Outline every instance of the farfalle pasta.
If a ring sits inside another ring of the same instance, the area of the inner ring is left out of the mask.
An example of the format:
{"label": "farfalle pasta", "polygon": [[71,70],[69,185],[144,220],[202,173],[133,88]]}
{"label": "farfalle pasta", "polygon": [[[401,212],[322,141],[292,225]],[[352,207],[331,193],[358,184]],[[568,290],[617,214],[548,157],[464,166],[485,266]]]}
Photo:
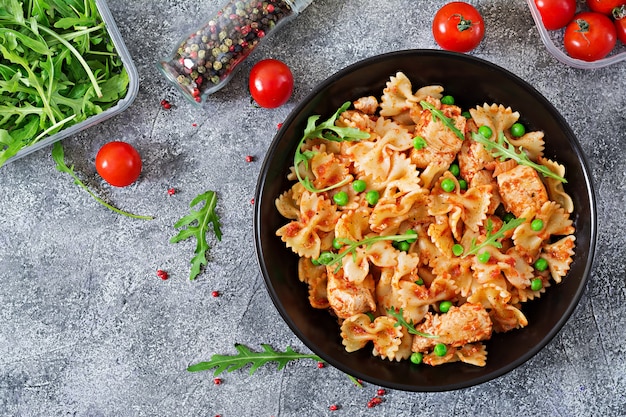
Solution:
{"label": "farfalle pasta", "polygon": [[298,278],[307,287],[311,307],[326,310],[338,319],[338,336],[349,353],[371,345],[373,355],[384,360],[422,362],[432,366],[459,361],[476,366],[486,366],[487,344],[493,333],[513,331],[529,325],[522,304],[539,298],[552,285],[565,280],[574,256],[575,230],[570,216],[575,206],[564,188],[565,166],[544,156],[545,139],[542,131],[520,131],[520,114],[498,103],[486,103],[464,111],[445,96],[443,86],[429,85],[416,89],[401,71],[390,78],[380,97],[359,97],[343,106],[328,120],[316,125],[319,115],[310,119],[295,156],[289,177],[295,184],[276,199],[276,208],[287,221],[275,234],[299,257]]}

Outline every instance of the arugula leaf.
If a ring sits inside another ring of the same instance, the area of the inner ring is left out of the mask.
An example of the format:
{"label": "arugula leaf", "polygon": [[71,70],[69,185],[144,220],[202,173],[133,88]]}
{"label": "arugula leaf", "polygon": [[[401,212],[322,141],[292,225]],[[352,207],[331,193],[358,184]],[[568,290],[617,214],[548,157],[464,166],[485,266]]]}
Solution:
{"label": "arugula leaf", "polygon": [[487,232],[485,241],[478,245],[475,245],[476,239],[472,239],[471,247],[469,251],[462,256],[464,257],[478,253],[480,250],[489,245],[493,246],[497,248],[501,248],[503,244],[498,240],[504,237],[505,233],[516,228],[525,222],[525,218],[515,218],[503,224],[501,228],[497,232],[492,234],[493,228],[493,223],[488,219],[486,230]]}
{"label": "arugula leaf", "polygon": [[309,167],[309,162],[316,153],[309,151],[302,152],[301,148],[305,141],[309,139],[322,138],[328,140],[337,142],[348,141],[353,141],[370,138],[369,134],[356,128],[335,126],[335,122],[339,115],[348,109],[351,103],[346,101],[330,118],[318,125],[316,123],[320,116],[316,115],[310,116],[307,121],[307,125],[302,138],[299,143],[294,156],[294,168],[299,181],[309,192],[322,192],[341,187],[349,182],[349,177],[335,184],[323,189],[317,189],[313,184],[310,178],[303,178],[299,168],[301,163],[307,171]]}
{"label": "arugula leaf", "polygon": [[410,334],[418,335],[422,337],[429,338],[437,338],[440,336],[421,332],[415,329],[413,321],[408,322],[404,319],[403,314],[403,309],[401,308],[397,311],[393,306],[385,311],[385,312],[395,318],[397,322],[394,326],[395,327],[401,326],[405,327]]}
{"label": "arugula leaf", "polygon": [[260,367],[269,362],[277,362],[279,371],[290,361],[301,359],[313,359],[317,361],[323,361],[319,356],[312,354],[304,354],[296,352],[288,345],[285,352],[275,350],[268,344],[261,344],[264,352],[254,352],[249,348],[242,344],[235,344],[235,348],[239,353],[236,355],[226,355],[214,354],[209,361],[191,365],[186,369],[190,372],[194,372],[207,370],[215,368],[214,375],[218,375],[224,371],[229,372],[240,369],[249,364],[252,365],[249,372],[252,374]]}
{"label": "arugula leaf", "polygon": [[[221,241],[222,235],[220,221],[219,217],[215,211],[217,202],[217,194],[213,191],[208,191],[195,197],[189,205],[191,209],[190,213],[178,220],[174,225],[175,228],[185,227],[175,236],[170,239],[170,243],[176,243],[195,236],[197,242],[194,256],[191,261],[192,266],[189,279],[194,280],[200,273],[201,267],[207,265],[206,253],[211,249],[205,237],[211,224],[214,233],[219,241]],[[192,209],[201,202],[204,202],[204,206],[198,210]]]}
{"label": "arugula leaf", "polygon": [[[252,365],[249,372],[251,376],[259,367],[271,362],[277,362],[279,371],[284,368],[288,362],[303,359],[312,359],[318,362],[323,362],[322,358],[314,354],[304,354],[296,352],[288,345],[284,352],[275,350],[268,344],[261,344],[263,352],[254,352],[248,347],[242,344],[235,344],[235,348],[239,353],[236,355],[226,355],[214,354],[209,361],[197,363],[186,368],[190,372],[196,372],[208,370],[215,368],[214,375],[216,376],[225,371],[230,372],[243,368],[247,365]],[[362,387],[361,383],[351,375],[347,375],[352,382],[358,387]]]}
{"label": "arugula leaf", "polygon": [[424,109],[429,110],[434,120],[439,120],[447,127],[462,141],[466,138],[464,135],[456,126],[453,119],[446,116],[439,110],[429,103],[425,101],[420,101],[420,104]]}
{"label": "arugula leaf", "polygon": [[155,219],[151,216],[145,216],[133,214],[119,209],[109,204],[99,197],[94,194],[78,177],[74,171],[74,166],[67,166],[64,160],[64,151],[60,142],[56,142],[53,146],[52,151],[52,157],[56,164],[56,169],[61,172],[67,173],[74,179],[74,183],[82,188],[90,194],[98,203],[117,213],[133,218],[148,220]]}
{"label": "arugula leaf", "polygon": [[494,158],[500,158],[501,160],[510,159],[515,160],[518,164],[528,166],[547,177],[553,178],[563,183],[567,183],[567,180],[551,171],[548,167],[535,163],[529,159],[528,155],[527,155],[520,146],[520,153],[516,152],[515,148],[508,140],[502,131],[498,132],[497,141],[493,141],[476,132],[472,132],[472,139],[481,144],[490,152]]}
{"label": "arugula leaf", "polygon": [[347,245],[347,249],[342,247],[341,252],[337,253],[331,252],[329,251],[321,253],[319,258],[315,261],[319,264],[329,266],[334,264],[338,264],[335,272],[339,270],[342,266],[342,259],[349,254],[352,254],[356,258],[356,249],[361,246],[371,247],[375,243],[381,241],[405,241],[409,239],[415,239],[414,235],[403,234],[401,235],[397,235],[381,236],[379,235],[364,239],[360,241],[356,241],[346,238],[337,238],[336,240],[343,245]]}

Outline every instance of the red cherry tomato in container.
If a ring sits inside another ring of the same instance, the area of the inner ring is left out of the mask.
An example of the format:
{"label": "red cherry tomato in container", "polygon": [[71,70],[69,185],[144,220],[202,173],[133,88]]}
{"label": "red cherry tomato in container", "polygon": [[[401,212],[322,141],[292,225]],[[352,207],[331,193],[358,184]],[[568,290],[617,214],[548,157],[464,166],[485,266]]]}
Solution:
{"label": "red cherry tomato in container", "polygon": [[614,21],[618,39],[624,44],[626,45],[626,5],[623,5],[614,9],[613,12]]}
{"label": "red cherry tomato in container", "polygon": [[576,12],[577,5],[575,0],[534,0],[541,17],[544,27],[548,30],[557,30],[566,26],[573,18]]}
{"label": "red cherry tomato in container", "polygon": [[573,58],[588,61],[595,61],[606,57],[612,50],[616,43],[616,32],[614,24],[611,19],[602,14],[594,12],[583,12],[576,15],[573,21],[569,23],[565,30],[564,37],[564,46],[567,53]]}
{"label": "red cherry tomato in container", "polygon": [[483,39],[485,30],[483,18],[476,8],[468,3],[456,1],[448,3],[439,9],[434,17],[432,25],[432,30],[434,38],[438,45],[443,49],[457,52],[467,52],[476,48]]}
{"label": "red cherry tomato in container", "polygon": [[601,13],[607,15],[611,15],[613,9],[622,5],[626,4],[626,0],[585,0],[590,10],[596,12]]}
{"label": "red cherry tomato in container", "polygon": [[112,141],[102,146],[96,156],[95,162],[97,171],[102,178],[111,185],[118,187],[124,187],[129,185],[136,181],[141,173],[142,165],[142,161],[139,153],[133,146],[125,142],[117,141]]}
{"label": "red cherry tomato in container", "polygon": [[294,81],[292,73],[288,66],[279,60],[271,59],[267,59],[257,62],[251,69],[249,80],[249,88],[251,96],[258,105],[265,108],[276,108],[286,103],[291,96],[293,91]]}

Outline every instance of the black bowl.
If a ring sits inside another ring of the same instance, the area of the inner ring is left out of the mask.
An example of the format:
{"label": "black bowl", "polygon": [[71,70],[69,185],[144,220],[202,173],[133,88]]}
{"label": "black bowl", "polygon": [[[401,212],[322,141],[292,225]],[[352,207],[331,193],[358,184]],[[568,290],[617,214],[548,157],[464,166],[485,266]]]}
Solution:
{"label": "black bowl", "polygon": [[[444,391],[473,386],[505,374],[531,358],[555,336],[571,315],[583,293],[592,263],[596,237],[596,210],[593,186],[585,156],[574,134],[558,111],[534,88],[512,73],[486,61],[466,55],[434,50],[406,50],[369,58],[343,69],[319,85],[290,115],[274,139],[264,161],[256,191],[254,225],[257,256],[270,295],[276,307],[293,332],[316,354],[333,366],[350,375],[380,386],[407,391]],[[321,115],[320,121],[330,117],[344,102],[368,95],[380,96],[388,79],[399,71],[405,72],[415,88],[432,84],[443,85],[446,93],[454,96],[457,104],[465,109],[486,103],[499,103],[518,111],[528,130],[544,130],[546,141],[545,155],[563,164],[566,168],[567,183],[565,189],[573,199],[575,209],[571,216],[576,230],[576,249],[570,271],[560,284],[551,286],[540,299],[524,304],[522,310],[530,322],[526,328],[496,335],[486,343],[488,354],[486,367],[478,367],[457,362],[440,366],[414,365],[408,361],[392,362],[372,356],[370,346],[350,354],[342,346],[338,322],[326,311],[309,307],[306,285],[298,281],[297,268],[298,258],[274,233],[287,222],[275,209],[275,199],[293,184],[286,178],[293,161],[293,156],[309,115]]]}

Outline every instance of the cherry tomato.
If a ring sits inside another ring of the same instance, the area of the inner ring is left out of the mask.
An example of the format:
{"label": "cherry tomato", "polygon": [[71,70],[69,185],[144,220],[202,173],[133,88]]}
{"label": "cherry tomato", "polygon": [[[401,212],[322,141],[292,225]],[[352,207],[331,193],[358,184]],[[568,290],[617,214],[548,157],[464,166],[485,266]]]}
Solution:
{"label": "cherry tomato", "polygon": [[613,16],[618,38],[622,43],[626,45],[626,5],[621,6],[613,10]]}
{"label": "cherry tomato", "polygon": [[292,73],[288,66],[279,60],[271,59],[265,59],[256,63],[251,70],[249,80],[249,88],[251,96],[259,106],[266,108],[276,108],[286,103],[291,96],[293,91],[294,81]]}
{"label": "cherry tomato", "polygon": [[544,27],[548,30],[556,30],[565,27],[573,18],[576,12],[576,6],[577,8],[576,0],[534,0],[541,17]]}
{"label": "cherry tomato", "polygon": [[446,4],[438,10],[434,17],[432,25],[432,32],[435,40],[440,47],[446,50],[458,52],[467,52],[476,48],[483,39],[485,30],[483,18],[476,8],[466,2],[455,1]]}
{"label": "cherry tomato", "polygon": [[139,153],[133,146],[125,142],[119,141],[112,141],[102,146],[97,153],[95,162],[97,171],[102,178],[111,185],[118,187],[124,187],[129,185],[136,181],[141,173],[142,165],[142,161]]}
{"label": "cherry tomato", "polygon": [[616,44],[616,32],[615,27],[611,19],[602,14],[594,12],[583,12],[576,15],[573,21],[568,24],[565,30],[564,37],[564,46],[567,53],[573,58],[580,59],[586,61],[595,61],[603,58],[609,54]]}
{"label": "cherry tomato", "polygon": [[626,4],[626,0],[586,0],[588,6],[592,11],[600,13],[607,15],[611,15],[613,9],[622,5]]}

